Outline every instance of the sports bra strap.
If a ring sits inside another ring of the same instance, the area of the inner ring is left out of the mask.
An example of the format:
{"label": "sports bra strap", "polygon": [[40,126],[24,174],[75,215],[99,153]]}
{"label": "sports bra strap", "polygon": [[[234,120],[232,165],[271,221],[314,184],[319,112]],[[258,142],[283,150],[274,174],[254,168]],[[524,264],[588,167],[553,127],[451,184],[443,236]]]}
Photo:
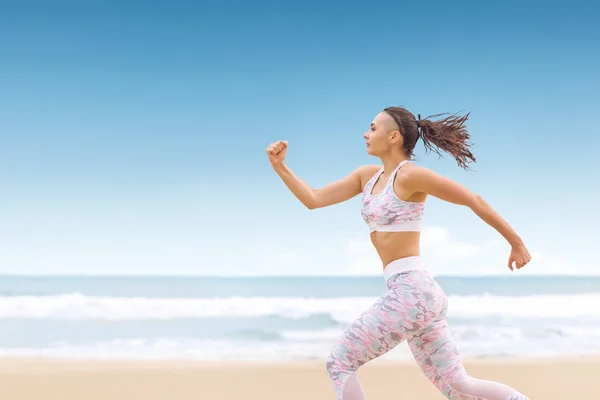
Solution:
{"label": "sports bra strap", "polygon": [[392,172],[388,178],[387,183],[386,181],[386,186],[391,185],[392,183],[395,179],[395,177],[398,171],[404,164],[408,162],[408,160],[403,160]]}
{"label": "sports bra strap", "polygon": [[403,160],[403,161],[399,163],[399,164],[395,169],[392,174],[393,175],[406,163],[410,160]]}

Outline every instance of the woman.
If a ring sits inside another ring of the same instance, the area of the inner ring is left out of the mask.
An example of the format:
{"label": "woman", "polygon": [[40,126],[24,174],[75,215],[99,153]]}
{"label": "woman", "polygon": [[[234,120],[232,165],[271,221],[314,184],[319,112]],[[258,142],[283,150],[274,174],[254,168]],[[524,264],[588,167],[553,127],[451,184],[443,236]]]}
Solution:
{"label": "woman", "polygon": [[327,368],[338,400],[361,400],[366,399],[356,374],[357,369],[367,362],[388,352],[405,340],[423,371],[436,387],[449,399],[506,400],[527,400],[526,396],[503,384],[469,377],[463,365],[457,347],[451,336],[446,319],[447,303],[446,295],[430,274],[420,258],[419,241],[426,196],[431,195],[452,203],[470,207],[476,215],[499,232],[509,243],[512,249],[508,263],[509,269],[520,269],[530,261],[530,254],[520,238],[506,222],[479,196],[459,184],[432,171],[409,162],[418,139],[422,139],[426,150],[444,151],[452,155],[461,167],[466,168],[469,161],[475,161],[467,143],[469,136],[464,125],[469,116],[449,116],[438,121],[418,118],[404,108],[390,106],[377,115],[364,135],[368,154],[381,158],[383,166],[371,165],[362,166],[344,178],[317,190],[313,189],[294,175],[284,162],[288,146],[284,140],[268,145],[267,154],[274,169],[292,193],[309,209],[321,208],[342,202],[362,193],[362,216],[369,228],[371,240],[381,259],[387,291],[343,333],[327,358]]}

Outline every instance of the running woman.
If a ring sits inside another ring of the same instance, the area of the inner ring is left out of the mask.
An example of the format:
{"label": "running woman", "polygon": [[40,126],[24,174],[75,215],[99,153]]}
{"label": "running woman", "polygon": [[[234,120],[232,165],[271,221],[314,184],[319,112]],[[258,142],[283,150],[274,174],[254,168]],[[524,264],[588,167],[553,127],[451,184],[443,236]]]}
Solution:
{"label": "running woman", "polygon": [[501,383],[473,378],[465,370],[456,344],[451,335],[446,318],[447,308],[447,297],[430,273],[420,256],[420,236],[426,197],[430,195],[448,202],[468,207],[481,219],[500,233],[512,247],[507,266],[512,270],[521,268],[529,262],[531,257],[524,243],[507,222],[490,207],[483,198],[454,181],[426,168],[414,164],[410,161],[417,141],[422,140],[427,151],[445,151],[453,156],[460,167],[468,168],[467,163],[476,161],[468,145],[469,136],[465,124],[469,116],[450,115],[440,119],[441,114],[423,119],[400,107],[389,107],[380,112],[373,120],[364,136],[368,154],[381,159],[381,165],[367,165],[360,167],[342,179],[318,189],[312,188],[296,176],[284,162],[288,147],[287,141],[279,141],[268,145],[266,152],[274,170],[293,194],[309,209],[323,208],[346,201],[360,194],[362,198],[361,214],[370,232],[370,239],[381,259],[387,291],[346,329],[328,355],[326,365],[337,400],[366,400],[356,373],[364,364],[390,351],[406,340],[416,361],[429,379],[447,399],[458,400],[529,400],[526,396]]}

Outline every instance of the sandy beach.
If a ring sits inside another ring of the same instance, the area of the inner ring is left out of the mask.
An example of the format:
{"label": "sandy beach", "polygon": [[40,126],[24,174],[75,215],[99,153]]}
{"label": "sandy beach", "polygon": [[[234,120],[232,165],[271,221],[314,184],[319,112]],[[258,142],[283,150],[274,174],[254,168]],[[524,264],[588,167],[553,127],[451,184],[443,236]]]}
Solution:
{"label": "sandy beach", "polygon": [[[316,362],[269,364],[243,363],[238,364],[182,362],[146,362],[84,361],[18,358],[0,360],[0,384],[3,400],[105,400],[109,399],[172,400],[233,400],[242,399],[281,400],[334,400],[333,393],[323,364]],[[527,360],[473,361],[466,363],[472,376],[499,380],[520,390],[535,400],[600,399],[600,386],[594,383],[600,373],[600,356],[583,358]],[[373,361],[359,372],[368,399],[386,400],[413,399],[434,400],[443,398],[423,376],[417,366],[410,362]]]}

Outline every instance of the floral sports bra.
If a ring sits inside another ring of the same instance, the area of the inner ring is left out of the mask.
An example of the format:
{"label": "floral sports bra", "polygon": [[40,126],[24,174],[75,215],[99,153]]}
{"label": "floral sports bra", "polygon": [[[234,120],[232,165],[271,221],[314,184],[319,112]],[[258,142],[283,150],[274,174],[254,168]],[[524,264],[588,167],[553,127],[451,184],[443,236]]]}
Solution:
{"label": "floral sports bra", "polygon": [[397,171],[409,160],[404,160],[396,167],[379,193],[375,194],[371,193],[374,185],[384,171],[383,168],[374,175],[364,187],[361,211],[363,219],[368,226],[370,232],[378,231],[385,232],[420,231],[422,226],[423,215],[425,202],[412,202],[404,201],[397,197],[394,190],[394,182]]}

